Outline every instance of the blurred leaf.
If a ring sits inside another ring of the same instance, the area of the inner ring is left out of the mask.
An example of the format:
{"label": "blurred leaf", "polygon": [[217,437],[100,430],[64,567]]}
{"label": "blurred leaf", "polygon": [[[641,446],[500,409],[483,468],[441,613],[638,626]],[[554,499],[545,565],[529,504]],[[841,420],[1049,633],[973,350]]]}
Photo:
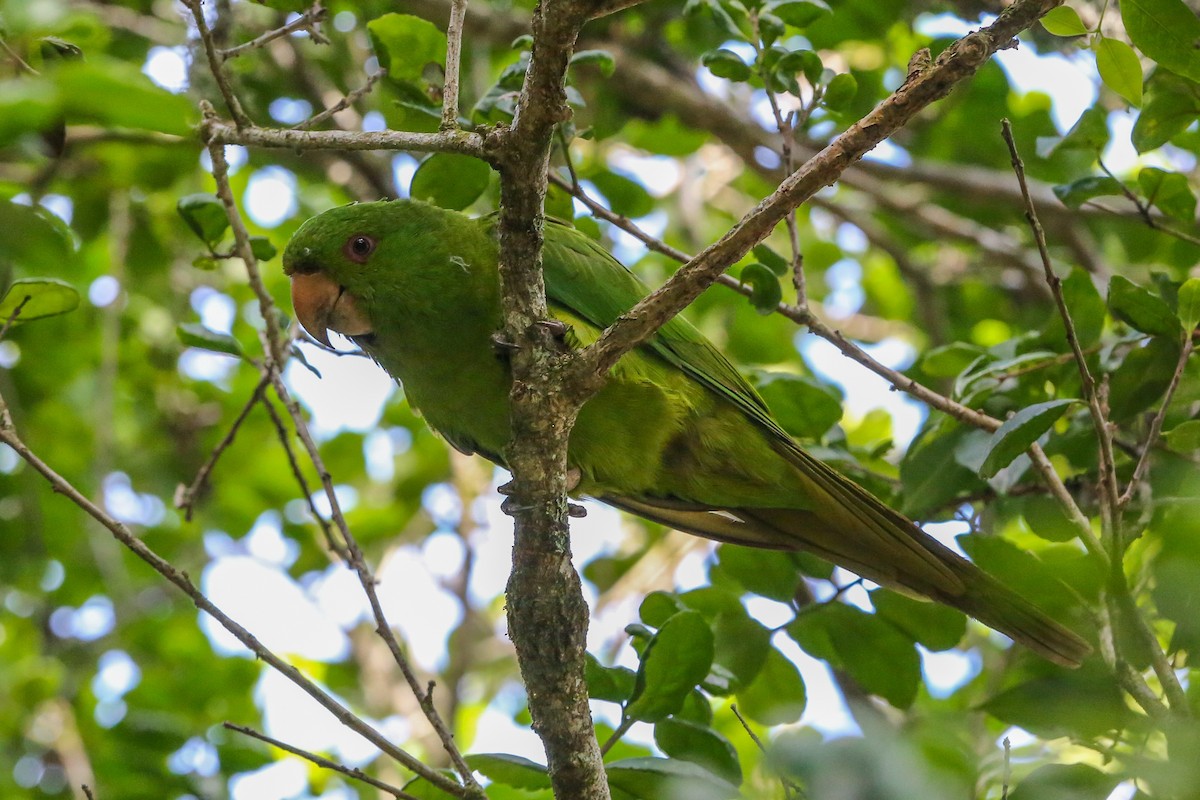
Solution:
{"label": "blurred leaf", "polygon": [[607,200],[612,211],[623,216],[634,218],[645,216],[652,211],[655,205],[654,200],[642,184],[626,176],[608,170],[604,170],[588,177],[586,180],[590,180]]}
{"label": "blurred leaf", "polygon": [[851,73],[842,73],[835,76],[826,87],[823,102],[826,107],[834,111],[842,111],[846,110],[855,97],[858,89],[857,81]]}
{"label": "blurred leaf", "polygon": [[798,28],[804,28],[821,18],[832,13],[831,7],[823,0],[783,0],[779,2],[770,2],[764,7],[764,11],[778,17],[788,24]]}
{"label": "blurred leaf", "polygon": [[1101,771],[1089,765],[1078,763],[1074,764],[1046,764],[1037,768],[1014,788],[1010,795],[1010,800],[1106,800],[1122,778]]}
{"label": "blurred leaf", "polygon": [[421,162],[413,176],[410,186],[410,196],[416,199],[425,200],[441,207],[453,210],[462,210],[475,201],[486,189],[491,177],[491,168],[484,162],[469,156],[437,152]]}
{"label": "blurred leaf", "polygon": [[700,62],[716,77],[723,78],[736,82],[743,82],[749,80],[753,73],[751,67],[745,63],[738,54],[730,50],[722,48],[705,53]]}
{"label": "blurred leaf", "polygon": [[77,290],[66,282],[52,278],[21,278],[12,281],[0,304],[0,325],[10,319],[15,311],[20,307],[20,312],[14,323],[20,323],[62,314],[75,310],[79,306],[80,296]]}
{"label": "blurred leaf", "polygon": [[85,61],[65,62],[51,74],[67,121],[72,123],[87,122],[185,136],[190,134],[197,119],[196,109],[192,101],[184,95],[173,94],[154,84],[135,65],[97,55]]}
{"label": "blurred leaf", "polygon": [[1058,36],[1067,37],[1085,34],[1091,32],[1083,23],[1076,11],[1068,6],[1060,6],[1051,10],[1041,18],[1040,22],[1049,33]]}
{"label": "blurred leaf", "polygon": [[243,357],[244,353],[238,341],[231,335],[213,331],[197,323],[181,323],[177,328],[177,334],[180,342],[187,346],[239,357]]}
{"label": "blurred leaf", "polygon": [[742,771],[735,749],[725,737],[708,727],[684,720],[669,717],[655,724],[654,739],[657,746],[671,758],[696,764],[736,786],[742,784]]}
{"label": "blurred leaf", "polygon": [[883,619],[840,602],[833,602],[809,609],[787,627],[788,633],[807,653],[830,660],[833,667],[843,669],[867,691],[879,695],[897,708],[907,708],[914,702],[921,677],[920,660],[912,640]]}
{"label": "blurred leaf", "polygon": [[69,231],[62,222],[44,209],[6,201],[0,201],[0,230],[5,232],[0,238],[0,261],[13,264],[28,271],[39,272],[46,271],[60,273],[68,270],[74,257],[74,245]]}
{"label": "blurred leaf", "polygon": [[687,798],[691,800],[731,800],[740,797],[738,788],[697,765],[685,761],[657,758],[635,758],[611,762],[605,766],[611,787],[636,800],[663,800],[667,798]]}
{"label": "blurred leaf", "polygon": [[1185,332],[1190,333],[1195,330],[1200,323],[1200,278],[1193,277],[1186,280],[1179,288],[1177,298],[1178,316]]}
{"label": "blurred leaf", "polygon": [[1126,0],[1121,5],[1121,12],[1126,31],[1135,46],[1150,58],[1172,71],[1196,81],[1200,81],[1200,51],[1196,47],[1196,42],[1200,40],[1200,17],[1181,0]]}
{"label": "blurred leaf", "polygon": [[523,757],[504,753],[476,753],[465,756],[465,760],[472,770],[480,773],[490,781],[529,791],[551,788],[550,781],[546,767]]}
{"label": "blurred leaf", "polygon": [[890,622],[914,640],[934,652],[949,650],[960,642],[966,631],[967,619],[962,612],[934,602],[912,598],[888,589],[881,589],[871,591],[871,600],[876,609],[877,616]]}
{"label": "blurred leaf", "polygon": [[1123,195],[1122,185],[1114,178],[1107,176],[1089,176],[1065,185],[1057,185],[1053,187],[1053,192],[1068,208],[1077,209],[1086,202],[1096,197],[1118,195]]}
{"label": "blurred leaf", "polygon": [[274,258],[277,254],[277,250],[270,240],[270,239],[264,236],[255,235],[249,237],[249,241],[252,253],[257,260],[262,261],[268,261]]}
{"label": "blurred leaf", "polygon": [[422,79],[424,69],[429,64],[445,65],[446,55],[446,35],[429,21],[407,14],[389,13],[367,22],[367,28],[371,43],[381,66],[388,71],[388,78],[395,81],[417,81]]}
{"label": "blurred leaf", "polygon": [[981,477],[989,478],[1008,465],[1019,455],[1023,453],[1057,421],[1071,405],[1082,402],[1074,399],[1061,399],[1036,404],[1022,409],[1006,421],[991,436],[986,456],[979,470]]}
{"label": "blurred leaf", "polygon": [[1110,279],[1108,295],[1108,307],[1115,317],[1143,333],[1178,341],[1182,333],[1178,316],[1170,309],[1165,301],[1121,275],[1115,275]]}
{"label": "blurred leaf", "polygon": [[798,721],[803,714],[807,701],[805,685],[803,679],[795,665],[772,646],[767,652],[763,665],[754,681],[748,686],[737,691],[738,708],[746,717],[764,725],[792,724]]}
{"label": "blurred leaf", "polygon": [[802,578],[791,554],[764,550],[726,543],[719,546],[717,553],[720,569],[735,579],[748,591],[784,603],[792,602]]}
{"label": "blurred leaf", "polygon": [[211,250],[219,243],[230,225],[228,216],[221,200],[214,195],[205,193],[198,193],[185,196],[179,200],[176,206],[177,211],[188,226]]}
{"label": "blurred leaf", "polygon": [[707,675],[712,663],[714,651],[713,634],[702,615],[693,611],[683,611],[672,616],[655,634],[642,654],[633,694],[626,711],[627,717],[641,721],[656,722],[679,711],[687,696]]}
{"label": "blurred leaf", "polygon": [[1148,344],[1131,349],[1116,370],[1111,373],[1109,398],[1110,416],[1114,421],[1121,422],[1150,407],[1161,397],[1169,384],[1178,360],[1179,348],[1178,340],[1154,337]]}
{"label": "blurred leaf", "polygon": [[585,675],[588,686],[589,696],[595,699],[621,703],[628,700],[634,689],[635,673],[630,669],[618,666],[610,667],[603,666],[592,654],[586,653],[586,662]]}
{"label": "blurred leaf", "polygon": [[1105,37],[1101,37],[1095,46],[1098,70],[1106,86],[1135,106],[1140,106],[1142,101],[1143,78],[1140,60],[1131,47],[1120,40]]}
{"label": "blurred leaf", "polygon": [[751,263],[744,266],[739,275],[739,280],[742,284],[750,286],[752,290],[749,300],[752,306],[761,314],[766,315],[774,312],[782,300],[782,289],[779,279],[771,269],[759,263]]}
{"label": "blurred leaf", "polygon": [[1200,115],[1200,87],[1160,70],[1153,77],[1150,83],[1148,97],[1134,125],[1131,137],[1132,142],[1139,153],[1144,153],[1159,147],[1189,127]]}
{"label": "blurred leaf", "polygon": [[820,439],[827,431],[841,420],[843,415],[842,398],[837,389],[804,376],[774,372],[758,373],[756,387],[780,425],[790,434],[801,439]]}
{"label": "blurred leaf", "polygon": [[1144,167],[1138,174],[1138,183],[1147,201],[1168,216],[1186,223],[1195,221],[1197,200],[1191,190],[1187,179],[1184,175],[1176,172],[1169,172],[1153,167]]}
{"label": "blurred leaf", "polygon": [[606,50],[592,49],[586,49],[575,52],[570,59],[571,66],[582,65],[588,65],[595,66],[604,77],[611,77],[615,69],[615,61],[613,55]]}
{"label": "blurred leaf", "polygon": [[1040,736],[1051,738],[1062,736],[1080,736],[1089,738],[1119,729],[1129,720],[1130,715],[1116,686],[1103,676],[1091,671],[1079,670],[1069,673],[1065,671],[1053,676],[1034,679],[1003,691],[982,704],[981,709],[1008,724],[1018,725]]}

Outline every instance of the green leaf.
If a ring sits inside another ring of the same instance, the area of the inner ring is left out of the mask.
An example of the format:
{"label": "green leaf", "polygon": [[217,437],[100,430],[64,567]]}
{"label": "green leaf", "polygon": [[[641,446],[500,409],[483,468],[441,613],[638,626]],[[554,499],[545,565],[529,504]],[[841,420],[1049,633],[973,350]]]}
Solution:
{"label": "green leaf", "polygon": [[1147,56],[1170,71],[1200,82],[1200,51],[1196,45],[1200,38],[1200,17],[1181,0],[1123,0],[1120,8],[1126,31],[1134,45]]}
{"label": "green leaf", "polygon": [[979,470],[981,477],[990,478],[1024,452],[1062,416],[1070,406],[1082,401],[1071,399],[1060,399],[1032,405],[1022,409],[1006,421],[991,435],[984,460]]}
{"label": "green leaf", "polygon": [[237,340],[231,335],[213,331],[197,323],[182,323],[177,326],[177,336],[182,343],[187,346],[239,357],[243,357],[243,351]]}
{"label": "green leaf", "polygon": [[1181,286],[1177,301],[1180,318],[1184,331],[1192,333],[1200,323],[1200,278],[1189,278]]}
{"label": "green leaf", "polygon": [[712,664],[714,652],[713,634],[708,624],[700,613],[693,611],[683,611],[671,617],[655,634],[642,654],[632,698],[626,709],[627,717],[641,721],[656,722],[679,711],[691,690],[705,679]]}
{"label": "green leaf", "polygon": [[1115,684],[1093,673],[1081,671],[1034,679],[1001,692],[983,704],[981,709],[1006,723],[1018,725],[1037,735],[1049,738],[1071,735],[1089,739],[1122,727],[1131,716]]}
{"label": "green leaf", "polygon": [[1170,172],[1154,167],[1145,167],[1138,173],[1138,183],[1147,201],[1161,210],[1165,215],[1190,224],[1195,219],[1197,200],[1190,187],[1186,176],[1176,172]]}
{"label": "green leaf", "polygon": [[134,65],[101,56],[62,64],[50,75],[58,91],[62,110],[68,122],[94,122],[109,126],[147,130],[183,136],[190,134],[197,117],[193,101],[181,94],[174,94],[156,85]]}
{"label": "green leaf", "polygon": [[607,200],[612,211],[621,215],[632,218],[643,217],[655,209],[655,200],[641,183],[627,176],[608,170],[604,170],[587,177]]}
{"label": "green leaf", "polygon": [[806,706],[806,689],[802,678],[796,666],[772,646],[767,652],[763,665],[754,681],[747,687],[737,690],[738,709],[747,717],[764,725],[793,724],[800,719]]}
{"label": "green leaf", "polygon": [[1043,137],[1038,139],[1037,154],[1043,158],[1048,158],[1060,150],[1081,150],[1098,153],[1108,145],[1109,133],[1107,118],[1107,110],[1099,102],[1085,110],[1066,135],[1062,137]]}
{"label": "green leaf", "polygon": [[804,376],[775,372],[758,373],[756,387],[778,421],[789,434],[802,439],[819,439],[843,418],[842,396],[837,389]]}
{"label": "green leaf", "polygon": [[740,283],[750,285],[752,290],[749,300],[751,304],[760,314],[767,315],[774,312],[782,300],[782,289],[779,279],[771,269],[756,262],[745,265],[740,272],[739,279]]}
{"label": "green leaf", "polygon": [[955,647],[961,640],[966,631],[967,619],[962,612],[934,602],[915,599],[887,589],[878,589],[871,592],[871,600],[879,617],[890,622],[914,640],[934,652],[948,650]]}
{"label": "green leaf", "polygon": [[713,621],[714,643],[714,665],[728,671],[728,692],[735,692],[753,682],[763,667],[771,646],[771,631],[750,616],[739,603],[735,610],[718,613]]}
{"label": "green leaf", "polygon": [[29,271],[62,272],[72,265],[75,247],[69,230],[61,220],[44,209],[6,201],[0,201],[0,255],[0,263],[8,263]]}
{"label": "green leaf", "polygon": [[570,58],[570,65],[574,66],[581,65],[591,65],[596,67],[604,77],[611,77],[615,69],[615,59],[609,51],[598,49],[585,49],[577,52]]}
{"label": "green leaf", "polygon": [[737,82],[745,82],[752,76],[753,72],[750,66],[746,64],[738,54],[730,50],[722,48],[705,53],[701,59],[701,63],[715,76]]}
{"label": "green leaf", "polygon": [[1009,796],[1009,800],[1104,800],[1109,797],[1122,778],[1116,775],[1105,773],[1087,764],[1078,763],[1074,764],[1048,764],[1038,767],[1016,786]]}
{"label": "green leaf", "polygon": [[[1075,266],[1061,284],[1063,294],[1079,344],[1086,349],[1098,341],[1103,328],[1106,312],[1105,303],[1089,273]],[[1061,317],[1055,316],[1055,322],[1058,329],[1063,330]]]}
{"label": "green leaf", "polygon": [[1161,70],[1151,80],[1147,100],[1133,127],[1131,141],[1139,153],[1144,153],[1159,147],[1188,128],[1200,115],[1200,93],[1195,84]]}
{"label": "green leaf", "polygon": [[635,680],[635,673],[630,669],[618,666],[610,667],[603,666],[591,653],[586,653],[585,676],[590,697],[599,700],[622,703],[628,700],[633,691]]}
{"label": "green leaf", "polygon": [[1086,34],[1091,32],[1083,23],[1078,14],[1074,9],[1068,6],[1060,6],[1053,9],[1042,17],[1040,21],[1044,28],[1050,33],[1057,36],[1068,37]]}
{"label": "green leaf", "polygon": [[254,0],[257,4],[285,12],[302,13],[312,6],[312,0]]}
{"label": "green leaf", "polygon": [[940,508],[948,501],[964,493],[985,486],[975,474],[958,463],[956,451],[968,431],[955,424],[947,432],[935,427],[927,427],[911,445],[900,465],[900,477],[903,490],[901,512],[913,518],[922,518],[931,510]]}
{"label": "green leaf", "polygon": [[445,65],[446,56],[446,35],[429,21],[409,14],[389,13],[368,22],[367,27],[372,46],[382,67],[388,71],[388,77],[395,81],[420,81],[427,64]]}
{"label": "green leaf", "polygon": [[473,203],[486,189],[491,177],[491,168],[484,162],[469,156],[445,153],[437,153],[426,158],[418,167],[412,178],[409,193],[412,198],[428,201],[443,208],[459,211]]}
{"label": "green leaf", "polygon": [[256,259],[260,261],[268,261],[274,258],[277,254],[277,250],[268,237],[259,235],[249,236],[249,243],[253,254]]}
{"label": "green leaf", "polygon": [[773,2],[766,5],[764,10],[778,17],[788,24],[798,28],[804,28],[821,18],[833,13],[830,7],[824,0],[782,0],[782,2]]}
{"label": "green leaf", "polygon": [[74,287],[63,281],[52,278],[22,278],[13,281],[0,303],[0,325],[8,321],[19,306],[21,312],[15,319],[14,324],[67,313],[77,308],[80,302],[80,295]]}
{"label": "green leaf", "polygon": [[788,260],[778,253],[772,248],[764,243],[760,243],[752,249],[753,256],[761,263],[768,268],[777,276],[781,278],[791,272],[791,265]]}
{"label": "green leaf", "polygon": [[1178,341],[1182,333],[1178,317],[1170,308],[1164,300],[1120,275],[1115,275],[1110,279],[1108,297],[1108,306],[1114,317],[1144,333]]}
{"label": "green leaf", "polygon": [[1140,60],[1131,47],[1120,40],[1103,37],[1095,44],[1098,71],[1105,85],[1136,107],[1142,103],[1143,75]]}
{"label": "green leaf", "polygon": [[857,94],[858,88],[857,79],[851,73],[842,73],[833,77],[826,88],[823,99],[824,105],[832,111],[841,111],[846,109],[854,99]]}
{"label": "green leaf", "polygon": [[784,603],[791,602],[802,577],[790,553],[773,552],[727,543],[719,546],[717,550],[718,563],[721,571],[732,577],[748,591]]}
{"label": "green leaf", "polygon": [[226,210],[221,200],[214,195],[205,193],[186,195],[177,202],[176,210],[188,226],[211,250],[219,243],[230,224]]}
{"label": "green leaf", "polygon": [[639,608],[639,616],[643,623],[654,628],[659,628],[674,614],[687,609],[687,607],[674,593],[660,590],[649,593],[643,600]]}
{"label": "green leaf", "polygon": [[829,660],[833,666],[843,668],[866,690],[882,697],[898,709],[908,708],[915,699],[921,676],[920,659],[912,640],[891,624],[876,616],[839,602],[833,602],[808,610],[786,627],[789,634],[809,654]]}
{"label": "green leaf", "polygon": [[950,344],[931,349],[922,356],[920,362],[920,369],[931,377],[944,378],[957,376],[978,359],[985,351],[978,346],[961,342],[955,342]]}
{"label": "green leaf", "polygon": [[663,800],[667,798],[686,798],[690,800],[733,800],[740,797],[738,788],[701,767],[686,761],[646,757],[619,760],[605,765],[610,786],[637,800]]}
{"label": "green leaf", "polygon": [[697,764],[734,785],[742,784],[742,771],[735,749],[725,737],[708,727],[671,717],[659,722],[654,727],[654,740],[658,747],[669,757]]}
{"label": "green leaf", "polygon": [[1053,187],[1053,191],[1063,204],[1072,209],[1077,209],[1087,201],[1099,196],[1122,195],[1123,191],[1122,184],[1114,178],[1107,176],[1089,176],[1065,185],[1057,185]]}
{"label": "green leaf", "polygon": [[480,773],[491,781],[527,791],[531,791],[552,788],[546,767],[531,760],[515,755],[503,753],[478,753],[465,756],[465,761],[472,770]]}
{"label": "green leaf", "polygon": [[1187,420],[1163,434],[1169,448],[1177,453],[1188,454],[1200,449],[1200,420]]}
{"label": "green leaf", "polygon": [[[1136,347],[1128,352],[1121,364],[1111,373],[1109,405],[1112,419],[1118,422],[1125,421],[1154,404],[1162,395],[1169,384],[1178,360],[1181,333],[1177,333],[1174,338],[1154,337],[1145,347]],[[1178,319],[1173,316],[1178,327]]]}

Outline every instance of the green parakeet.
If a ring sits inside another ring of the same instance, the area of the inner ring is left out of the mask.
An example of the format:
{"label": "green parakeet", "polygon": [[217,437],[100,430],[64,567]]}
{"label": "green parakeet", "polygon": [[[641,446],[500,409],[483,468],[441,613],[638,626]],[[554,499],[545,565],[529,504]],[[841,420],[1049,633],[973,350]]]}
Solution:
{"label": "green parakeet", "polygon": [[[708,538],[758,547],[812,552],[880,584],[912,592],[960,609],[1060,665],[1077,665],[1092,649],[1083,639],[932,538],[856,484],[808,454],[780,428],[757,393],[722,354],[689,323],[677,317],[613,368],[606,384],[582,409],[570,438],[568,456],[576,494],[590,496],[653,521]],[[402,385],[410,404],[458,450],[482,455],[502,466],[509,437],[510,370],[493,337],[502,325],[495,219],[476,219],[418,202],[389,200],[332,209],[303,223],[282,256],[298,318],[309,334],[328,345],[327,329],[349,336]],[[649,291],[600,245],[571,227],[550,221],[545,225],[544,276],[551,314],[566,325],[566,344],[584,347]]]}

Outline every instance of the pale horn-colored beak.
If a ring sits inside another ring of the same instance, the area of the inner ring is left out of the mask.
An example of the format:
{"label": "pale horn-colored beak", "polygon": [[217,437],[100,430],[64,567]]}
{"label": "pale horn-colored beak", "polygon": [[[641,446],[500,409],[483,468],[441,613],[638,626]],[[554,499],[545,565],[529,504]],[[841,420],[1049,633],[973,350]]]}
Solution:
{"label": "pale horn-colored beak", "polygon": [[360,310],[356,298],[339,285],[320,272],[302,273],[296,272],[291,277],[291,291],[294,311],[301,325],[315,339],[327,347],[331,347],[327,331],[332,330],[347,336],[358,336],[371,333],[373,329],[365,314]]}

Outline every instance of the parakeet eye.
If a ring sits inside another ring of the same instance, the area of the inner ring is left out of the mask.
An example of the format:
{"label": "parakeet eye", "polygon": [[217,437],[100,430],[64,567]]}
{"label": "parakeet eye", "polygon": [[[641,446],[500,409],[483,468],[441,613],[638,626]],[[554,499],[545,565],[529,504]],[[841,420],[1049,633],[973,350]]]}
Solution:
{"label": "parakeet eye", "polygon": [[345,255],[351,260],[360,264],[364,263],[374,250],[376,246],[376,242],[372,237],[360,234],[350,237],[347,241],[343,249]]}

